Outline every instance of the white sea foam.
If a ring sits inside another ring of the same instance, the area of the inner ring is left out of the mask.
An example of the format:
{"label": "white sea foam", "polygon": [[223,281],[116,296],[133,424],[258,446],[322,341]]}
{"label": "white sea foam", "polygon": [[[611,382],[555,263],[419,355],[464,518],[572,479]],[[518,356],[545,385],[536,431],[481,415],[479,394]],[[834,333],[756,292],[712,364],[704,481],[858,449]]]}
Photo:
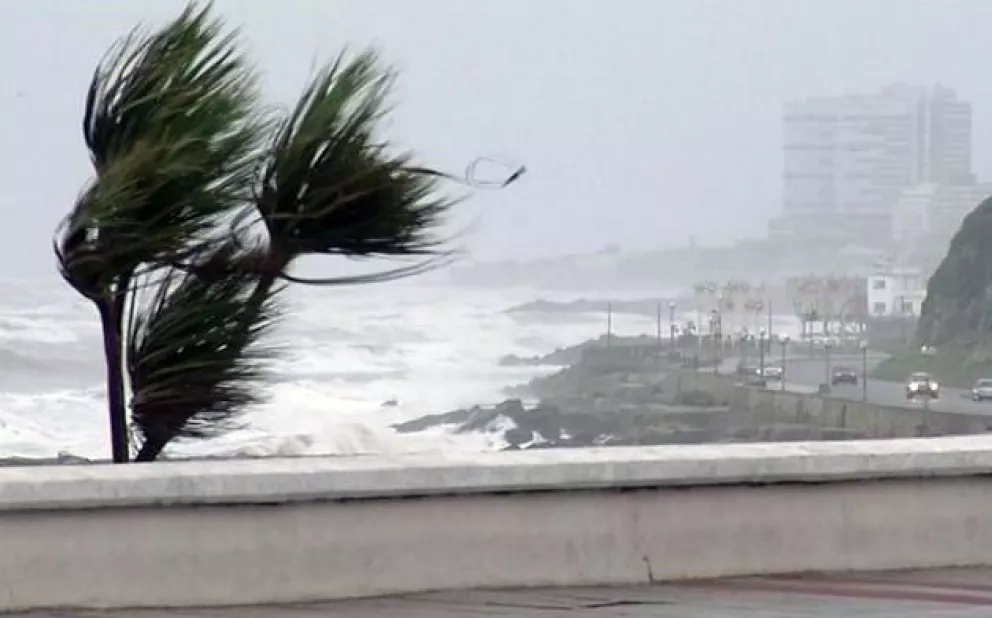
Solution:
{"label": "white sea foam", "polygon": [[[500,402],[502,389],[549,370],[538,368],[501,368],[496,364],[503,354],[537,355],[602,334],[607,327],[604,313],[529,321],[503,312],[515,303],[556,296],[527,290],[485,291],[420,286],[412,281],[365,287],[297,290],[289,298],[291,311],[276,338],[286,352],[275,365],[269,401],[246,415],[247,427],[212,440],[177,444],[171,451],[177,454],[344,454],[408,451],[486,450],[505,447],[495,431],[462,436],[439,430],[400,436],[389,427],[396,422],[479,403]],[[108,450],[102,391],[102,362],[95,314],[66,290],[58,287],[46,296],[35,289],[29,302],[0,308],[0,362],[4,351],[16,353],[0,371],[0,456],[44,456],[66,451],[89,457],[103,457]],[[655,332],[654,318],[614,315],[612,325],[615,334],[630,335]]]}

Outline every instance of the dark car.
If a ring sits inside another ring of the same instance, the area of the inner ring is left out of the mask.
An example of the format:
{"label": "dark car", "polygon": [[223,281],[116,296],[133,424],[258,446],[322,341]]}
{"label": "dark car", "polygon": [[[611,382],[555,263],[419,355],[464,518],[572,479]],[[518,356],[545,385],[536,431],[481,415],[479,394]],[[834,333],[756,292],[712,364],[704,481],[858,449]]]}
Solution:
{"label": "dark car", "polygon": [[839,366],[834,368],[831,373],[831,385],[848,384],[858,385],[858,372],[852,368]]}

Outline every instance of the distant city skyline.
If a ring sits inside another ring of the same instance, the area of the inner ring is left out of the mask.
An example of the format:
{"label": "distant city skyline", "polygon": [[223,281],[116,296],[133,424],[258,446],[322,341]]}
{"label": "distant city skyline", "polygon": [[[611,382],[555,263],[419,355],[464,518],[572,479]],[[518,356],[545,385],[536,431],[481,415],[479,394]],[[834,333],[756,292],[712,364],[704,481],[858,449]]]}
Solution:
{"label": "distant city skyline", "polygon": [[920,184],[964,185],[975,183],[972,168],[972,108],[969,102],[958,99],[955,90],[942,86],[894,84],[875,92],[811,98],[786,103],[783,113],[783,197],[782,214],[770,222],[770,234],[882,246],[892,239],[893,212],[903,192]]}

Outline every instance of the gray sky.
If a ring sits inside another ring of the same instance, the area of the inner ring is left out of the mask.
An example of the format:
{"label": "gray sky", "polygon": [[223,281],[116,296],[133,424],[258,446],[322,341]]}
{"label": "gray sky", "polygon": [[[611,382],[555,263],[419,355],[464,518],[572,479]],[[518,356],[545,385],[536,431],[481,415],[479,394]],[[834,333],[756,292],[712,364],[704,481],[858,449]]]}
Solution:
{"label": "gray sky", "polygon": [[[530,169],[525,181],[504,192],[482,192],[461,208],[461,223],[477,223],[466,243],[476,257],[533,257],[595,249],[614,241],[633,249],[678,245],[694,235],[703,243],[762,233],[766,219],[778,212],[781,192],[781,107],[786,99],[873,90],[891,82],[941,83],[974,104],[976,173],[992,181],[992,37],[992,0],[283,0],[219,0],[215,7],[242,30],[265,77],[266,95],[274,102],[291,102],[316,63],[329,59],[343,47],[376,44],[401,71],[392,136],[436,164],[459,172],[475,156],[496,154],[522,161]],[[180,0],[1,0],[0,73],[6,81],[0,97],[5,223],[0,230],[0,255],[11,272],[51,271],[50,233],[91,172],[79,130],[83,98],[92,69],[108,46],[137,22],[159,23],[183,8]]]}

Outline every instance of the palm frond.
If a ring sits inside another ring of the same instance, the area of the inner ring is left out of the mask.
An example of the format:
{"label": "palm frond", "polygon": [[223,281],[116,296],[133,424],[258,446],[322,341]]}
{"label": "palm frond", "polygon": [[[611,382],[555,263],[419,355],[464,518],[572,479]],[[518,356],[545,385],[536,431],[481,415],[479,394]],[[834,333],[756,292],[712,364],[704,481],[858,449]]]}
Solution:
{"label": "palm frond", "polygon": [[[152,35],[143,36],[137,31],[119,43],[96,70],[89,89],[84,116],[84,136],[97,172],[97,189],[86,193],[77,208],[77,227],[99,227],[101,236],[112,239],[119,253],[131,255],[131,264],[173,259],[187,241],[209,229],[213,220],[250,197],[255,171],[254,161],[266,133],[267,120],[257,112],[258,93],[254,71],[237,50],[237,33],[222,34],[222,21],[210,17],[208,4],[202,8],[188,7],[177,19]],[[92,200],[96,195],[122,192],[111,185],[120,181],[137,187],[130,199]]]}
{"label": "palm frond", "polygon": [[258,279],[253,261],[263,259],[258,253],[246,253],[229,243],[200,259],[196,264],[205,272],[224,273],[216,277],[203,277],[186,270],[172,269],[160,282],[148,303],[137,311],[130,324],[128,336],[128,369],[132,391],[132,419],[145,441],[139,460],[153,459],[165,444],[177,437],[208,437],[230,429],[247,406],[259,400],[258,383],[264,377],[263,364],[275,351],[261,342],[278,316],[277,289],[268,288],[263,302],[253,306],[247,302],[256,292]]}
{"label": "palm frond", "polygon": [[347,62],[343,56],[320,72],[305,91],[295,109],[280,126],[264,172],[258,207],[276,251],[285,254],[287,261],[300,254],[337,254],[355,257],[378,255],[394,256],[435,255],[444,243],[436,233],[453,201],[440,194],[438,182],[444,175],[414,165],[408,153],[395,154],[387,143],[379,141],[377,126],[386,111],[386,100],[393,82],[393,72],[380,67],[375,52],[368,51]]}

